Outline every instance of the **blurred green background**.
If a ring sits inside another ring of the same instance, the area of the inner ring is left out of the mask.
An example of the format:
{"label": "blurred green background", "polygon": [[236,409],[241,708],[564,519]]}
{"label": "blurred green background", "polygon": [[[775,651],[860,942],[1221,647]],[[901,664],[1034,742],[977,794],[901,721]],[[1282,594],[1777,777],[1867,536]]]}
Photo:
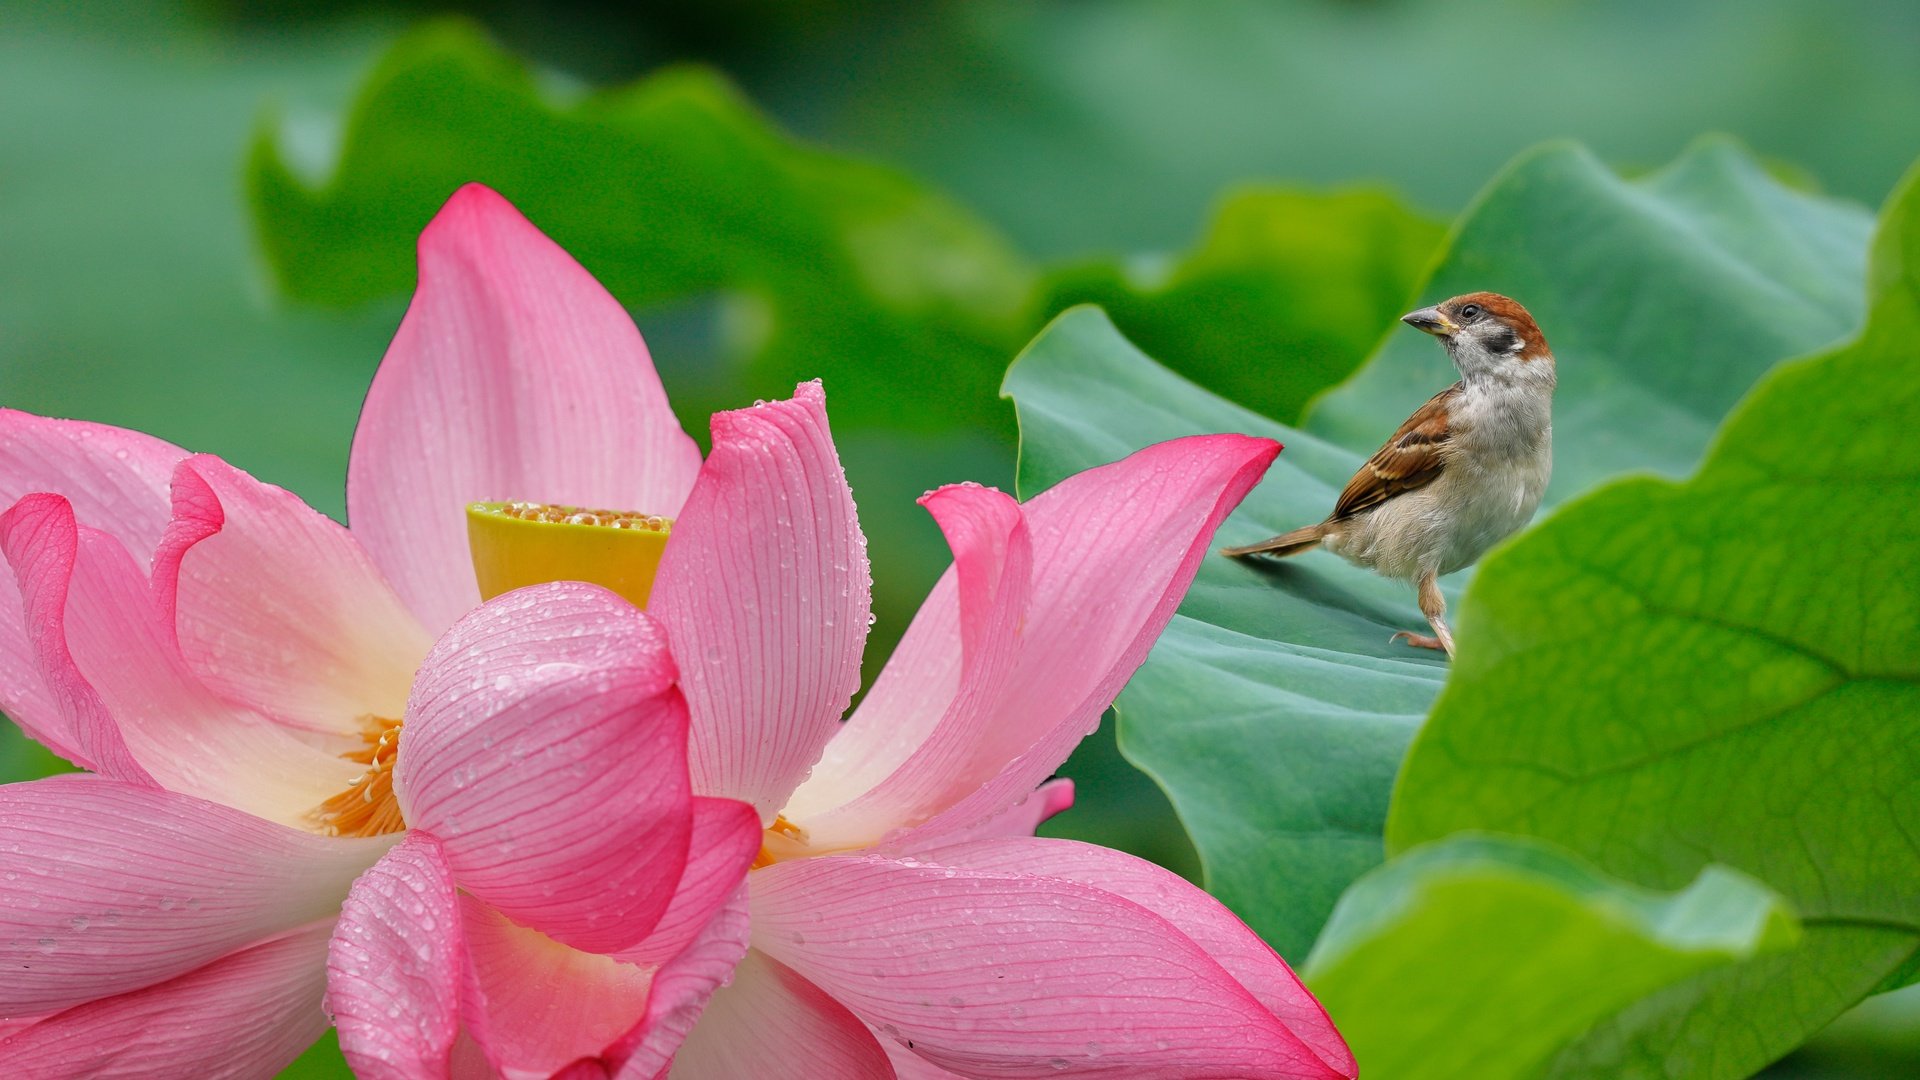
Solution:
{"label": "blurred green background", "polygon": [[[348,443],[362,392],[404,307],[413,235],[452,184],[471,177],[499,185],[632,307],[688,429],[703,437],[707,412],[788,391],[794,378],[822,374],[873,555],[878,617],[867,670],[875,670],[947,559],[937,532],[912,501],[924,489],[961,478],[1012,487],[1013,411],[994,393],[1008,360],[1052,312],[1075,300],[1098,299],[1147,350],[1208,385],[1290,420],[1307,393],[1358,364],[1410,296],[1446,224],[1515,153],[1546,138],[1573,137],[1624,169],[1665,163],[1699,132],[1730,131],[1799,182],[1876,207],[1920,146],[1920,6],[1901,0],[1615,0],[1300,0],[1270,3],[741,1],[689,4],[497,3],[0,3],[0,405],[135,427],[227,459],[339,516]],[[1118,845],[1192,873],[1192,856],[1162,797],[1118,756],[1105,732],[1070,763],[1082,801],[1050,829]],[[1870,1076],[1868,1061],[1920,1061],[1911,993],[1875,1000],[1776,1071],[1780,1076]],[[8,729],[0,742],[0,778],[28,779],[58,765]],[[322,1049],[295,1071],[330,1076],[340,1065]],[[1270,346],[1246,355],[1247,327],[1273,327]],[[1338,289],[1314,269],[1339,264]]]}

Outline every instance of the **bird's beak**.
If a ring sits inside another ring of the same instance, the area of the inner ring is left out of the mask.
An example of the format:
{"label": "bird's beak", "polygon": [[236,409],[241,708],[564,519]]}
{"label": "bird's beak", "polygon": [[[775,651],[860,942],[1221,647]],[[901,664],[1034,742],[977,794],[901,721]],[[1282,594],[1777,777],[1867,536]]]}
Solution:
{"label": "bird's beak", "polygon": [[1425,307],[1402,316],[1401,321],[1422,331],[1437,336],[1448,336],[1460,329],[1436,307]]}

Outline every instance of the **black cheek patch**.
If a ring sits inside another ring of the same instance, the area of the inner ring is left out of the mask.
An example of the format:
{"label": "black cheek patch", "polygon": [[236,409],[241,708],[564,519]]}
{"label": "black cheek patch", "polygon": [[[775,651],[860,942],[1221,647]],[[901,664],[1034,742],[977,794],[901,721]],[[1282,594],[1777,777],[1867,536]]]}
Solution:
{"label": "black cheek patch", "polygon": [[1520,340],[1513,330],[1505,326],[1498,326],[1489,330],[1485,336],[1485,345],[1488,351],[1496,353],[1510,353],[1518,350],[1521,344]]}

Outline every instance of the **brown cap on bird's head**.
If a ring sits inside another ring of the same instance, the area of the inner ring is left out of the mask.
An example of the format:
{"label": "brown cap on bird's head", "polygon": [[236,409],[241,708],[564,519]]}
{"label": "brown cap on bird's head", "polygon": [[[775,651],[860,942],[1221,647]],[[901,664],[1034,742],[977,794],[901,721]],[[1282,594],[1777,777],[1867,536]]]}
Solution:
{"label": "brown cap on bird's head", "polygon": [[1516,356],[1523,361],[1547,358],[1551,355],[1543,334],[1527,310],[1518,302],[1501,294],[1483,291],[1456,296],[1437,305],[1410,312],[1401,320],[1436,337],[1448,338],[1468,324],[1490,319],[1510,330],[1519,344]]}

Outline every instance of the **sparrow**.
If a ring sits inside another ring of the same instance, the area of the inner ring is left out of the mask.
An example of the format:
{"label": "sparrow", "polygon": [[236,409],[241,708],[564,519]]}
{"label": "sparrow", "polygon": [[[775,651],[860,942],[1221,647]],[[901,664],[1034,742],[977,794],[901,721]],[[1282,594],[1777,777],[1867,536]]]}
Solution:
{"label": "sparrow", "polygon": [[1400,320],[1439,339],[1462,378],[1417,409],[1349,480],[1327,519],[1252,545],[1223,549],[1223,555],[1287,557],[1321,546],[1356,565],[1415,584],[1419,607],[1435,634],[1400,631],[1389,640],[1455,653],[1438,578],[1472,564],[1494,545],[1529,523],[1551,477],[1551,402],[1556,383],[1555,362],[1536,322],[1519,302],[1497,293],[1475,292],[1408,313]]}

